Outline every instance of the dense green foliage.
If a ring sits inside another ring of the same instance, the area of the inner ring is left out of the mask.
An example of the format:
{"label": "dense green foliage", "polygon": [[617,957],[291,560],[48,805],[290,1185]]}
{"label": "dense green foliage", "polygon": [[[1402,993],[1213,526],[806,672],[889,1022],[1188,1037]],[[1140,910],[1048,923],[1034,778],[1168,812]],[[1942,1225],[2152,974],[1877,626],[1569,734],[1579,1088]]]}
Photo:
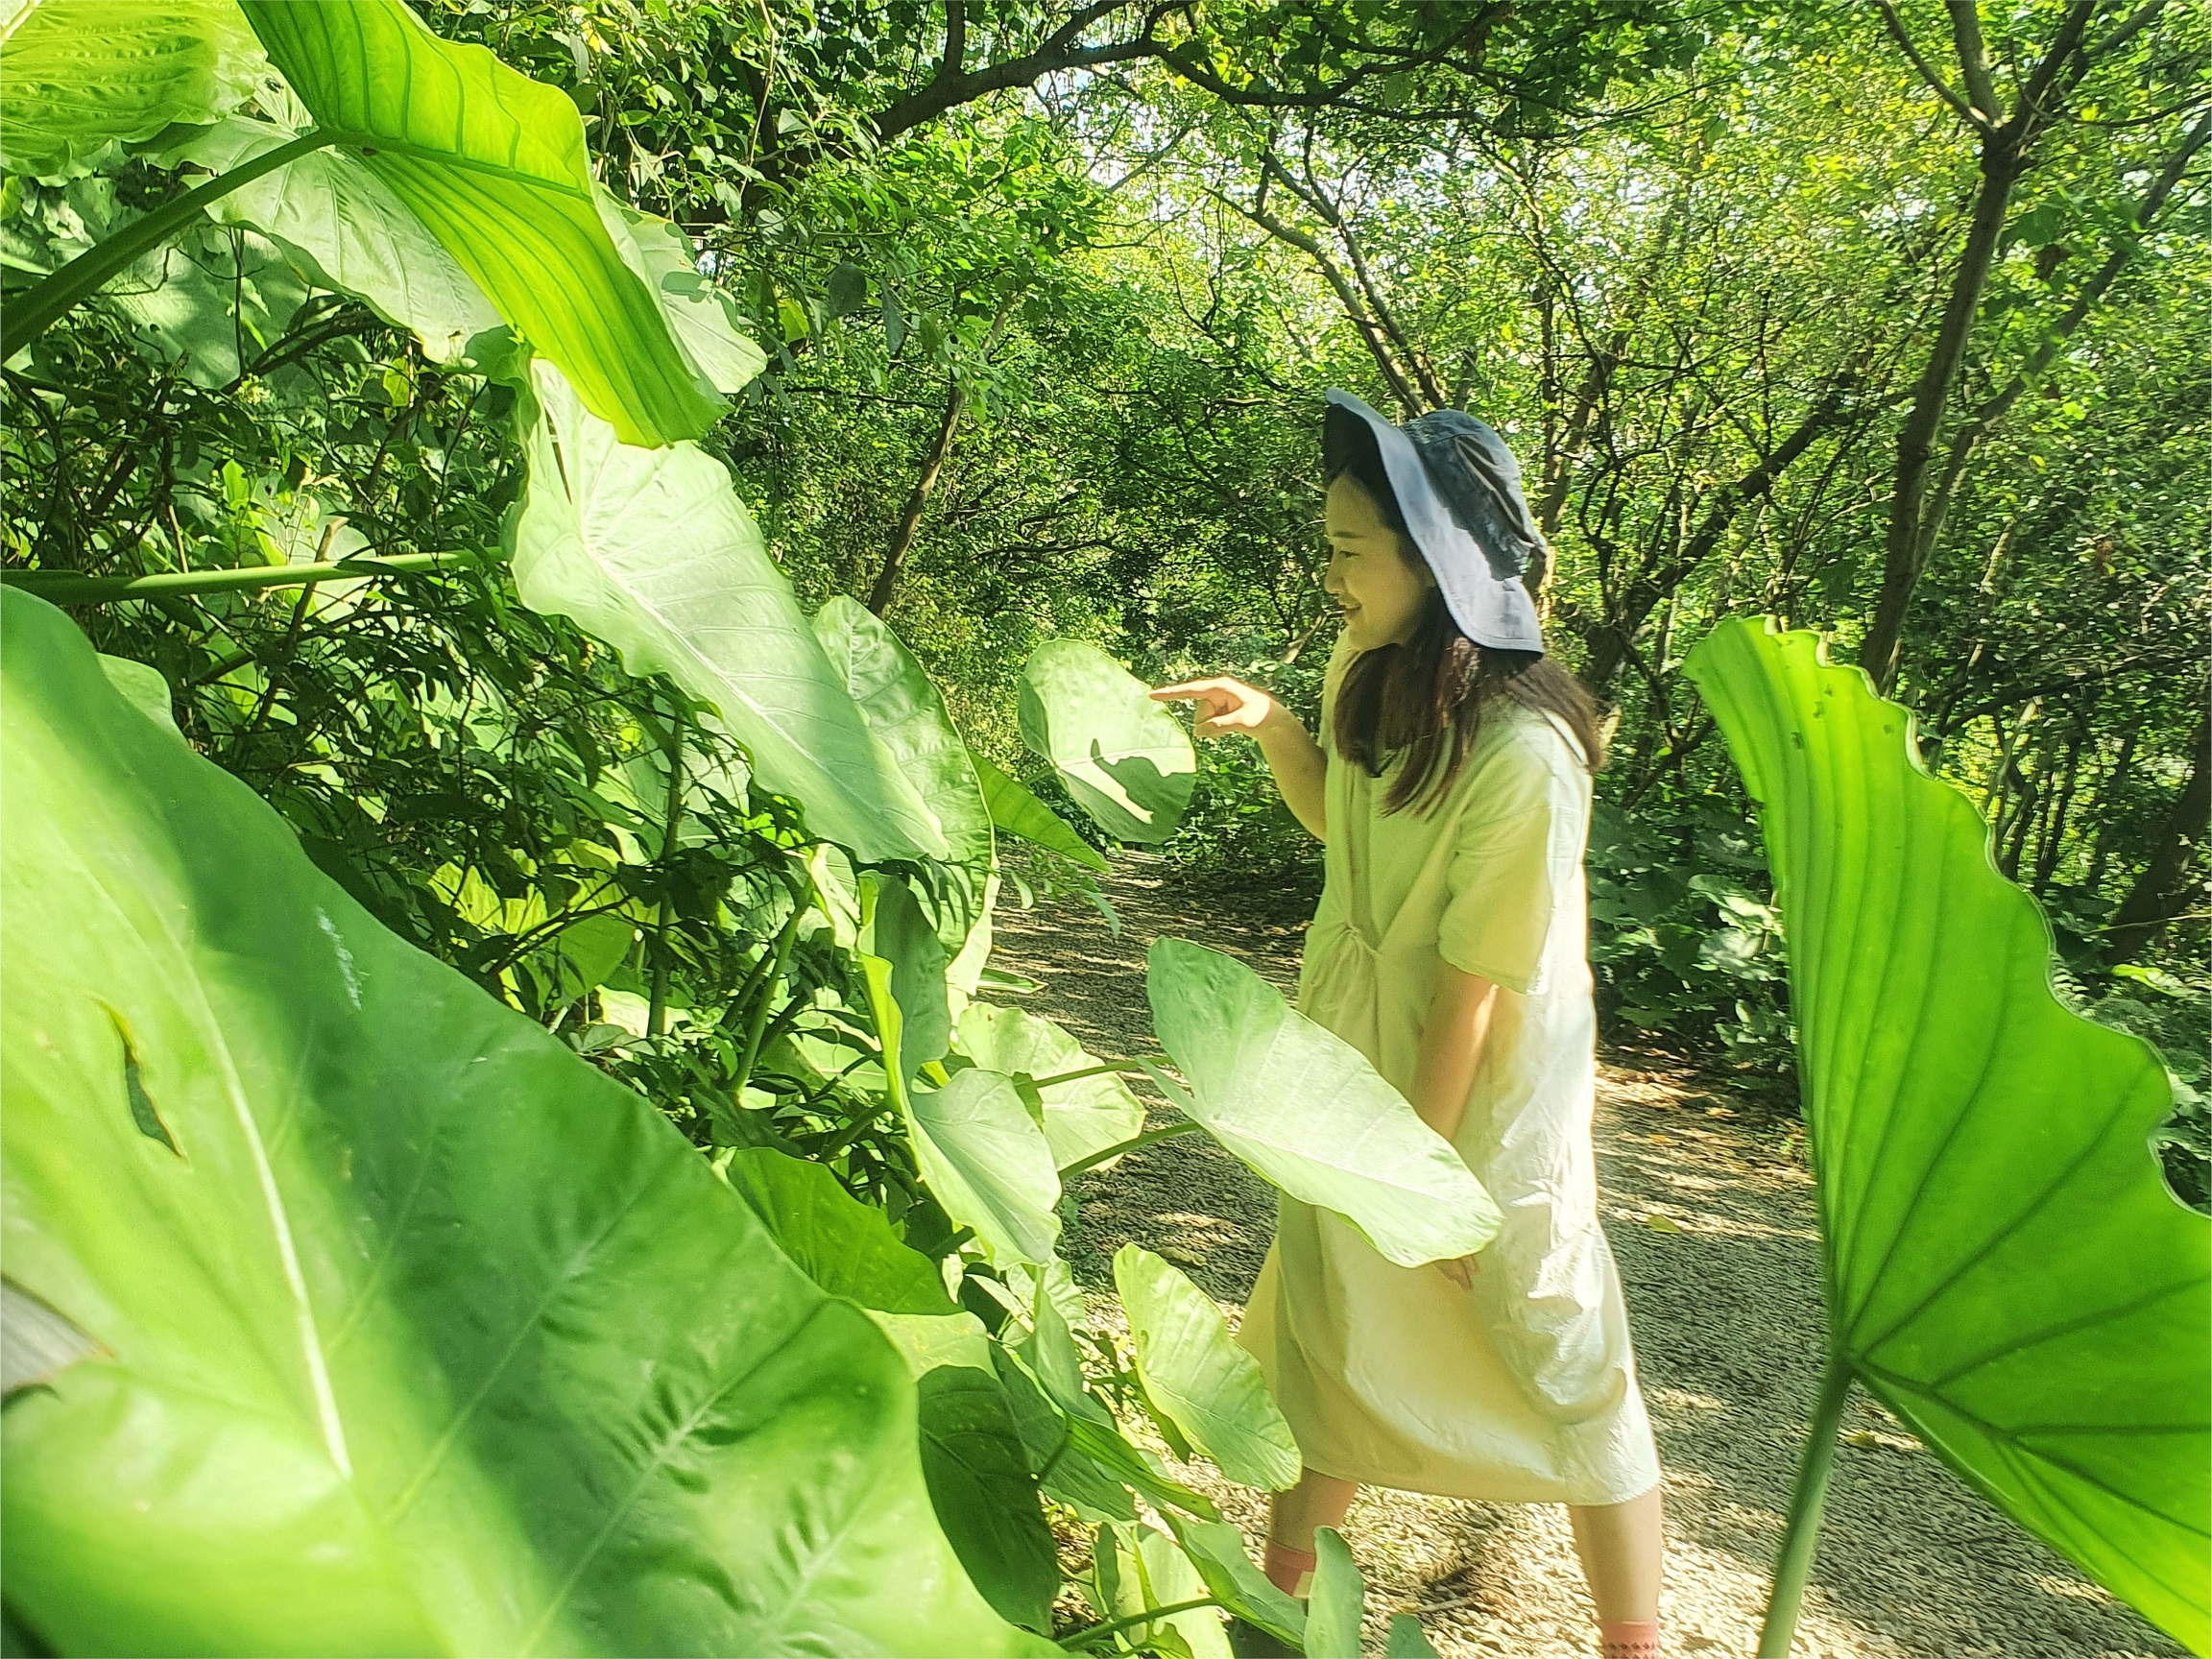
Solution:
{"label": "dense green foliage", "polygon": [[[1139,1070],[1233,1151],[1411,1263],[1479,1247],[1489,1205],[1390,1090],[1224,958],[1164,943],[1151,978],[1163,1056],[1098,1056],[1013,1007],[987,953],[998,894],[1085,891],[1118,837],[1276,893],[1310,892],[1317,864],[1249,746],[1190,744],[1124,673],[1240,672],[1313,717],[1333,610],[1319,586],[1317,409],[1333,383],[1405,414],[1455,402],[1507,436],[1554,554],[1543,594],[1553,637],[1616,721],[1591,849],[1593,950],[1611,1032],[1696,1053],[1787,1097],[1819,1027],[1791,1002],[1782,923],[1739,783],[1681,661],[1717,618],[1764,611],[1828,630],[1918,716],[1928,758],[1987,812],[1996,866],[2042,898],[2057,930],[2064,998],[2158,1042],[2179,1083],[2169,1179],[2204,1205],[2204,565],[2201,189],[2207,24],[2190,8],[2040,1],[1973,25],[1974,9],[1603,0],[1438,7],[1387,0],[1215,0],[1190,7],[835,0],[798,12],[711,0],[143,2],[125,32],[106,0],[28,0],[5,21],[5,573],[67,608],[117,686],[269,806],[358,905],[339,950],[453,968],[429,1001],[505,1019],[577,1101],[625,1083],[715,1161],[694,1230],[740,1252],[760,1237],[871,1311],[919,1382],[888,1391],[871,1435],[918,1420],[919,1477],[961,1567],[1001,1620],[1046,1631],[1058,1583],[1038,1496],[1099,1531],[1084,1585],[1094,1647],[1214,1644],[1214,1613],[1143,1616],[1201,1597],[1324,1651],[1357,1630],[1358,1582],[1333,1577],[1310,1632],[1118,1425],[1132,1414],[1257,1478],[1284,1474],[1279,1421],[1160,1262],[1130,1262],[1135,1355],[1070,1334],[1060,1185],[1140,1139]],[[185,763],[72,659],[43,613],[20,708],[30,744],[77,728]],[[177,797],[225,801],[171,875],[259,860],[303,896],[316,878],[198,761]],[[147,1018],[98,987],[115,1025],[72,1011],[76,1064],[122,1070],[138,1160],[156,1160]],[[1393,1118],[1377,1162],[1347,1166],[1310,1111],[1320,1074],[1335,1109]],[[464,1648],[516,1647],[426,1593],[422,1617]],[[692,1623],[577,1640],[674,1649],[726,1639]],[[313,943],[267,894],[266,975]],[[40,765],[128,796],[132,774],[39,748]],[[88,830],[42,781],[33,843]],[[86,1557],[60,1550],[36,1593],[51,1608]],[[340,1125],[360,1112],[359,1080],[312,1102]],[[491,1159],[563,1160],[555,1135]],[[31,851],[9,899],[52,885]],[[273,1044],[306,1005],[250,1021]]]}

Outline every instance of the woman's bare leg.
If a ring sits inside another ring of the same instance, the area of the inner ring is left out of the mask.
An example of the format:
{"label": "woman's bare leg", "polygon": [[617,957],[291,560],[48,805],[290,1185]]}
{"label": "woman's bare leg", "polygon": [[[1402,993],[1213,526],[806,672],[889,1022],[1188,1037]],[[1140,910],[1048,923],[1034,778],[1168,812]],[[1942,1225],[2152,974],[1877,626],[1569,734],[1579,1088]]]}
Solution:
{"label": "woman's bare leg", "polygon": [[1303,1551],[1312,1551],[1314,1531],[1321,1527],[1338,1527],[1358,1490],[1357,1483],[1306,1469],[1294,1488],[1273,1495],[1268,1538],[1282,1546]]}
{"label": "woman's bare leg", "polygon": [[1577,1551],[1600,1623],[1656,1621],[1663,1565],[1662,1499],[1656,1487],[1636,1499],[1610,1505],[1570,1506],[1569,1512]]}
{"label": "woman's bare leg", "polygon": [[1314,1533],[1319,1527],[1338,1527],[1358,1491],[1357,1483],[1306,1469],[1296,1486],[1272,1498],[1265,1569],[1268,1579],[1290,1596],[1302,1595],[1314,1566]]}

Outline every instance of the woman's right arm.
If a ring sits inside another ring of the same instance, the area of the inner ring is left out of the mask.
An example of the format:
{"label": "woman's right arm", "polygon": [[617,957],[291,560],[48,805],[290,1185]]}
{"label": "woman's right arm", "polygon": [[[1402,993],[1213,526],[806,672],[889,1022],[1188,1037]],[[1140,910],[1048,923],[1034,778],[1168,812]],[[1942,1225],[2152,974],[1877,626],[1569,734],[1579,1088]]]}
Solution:
{"label": "woman's right arm", "polygon": [[1267,691],[1232,679],[1218,677],[1177,684],[1149,693],[1156,700],[1186,700],[1194,703],[1193,735],[1204,739],[1239,733],[1257,739],[1283,799],[1300,824],[1317,839],[1325,840],[1325,754],[1296,717]]}

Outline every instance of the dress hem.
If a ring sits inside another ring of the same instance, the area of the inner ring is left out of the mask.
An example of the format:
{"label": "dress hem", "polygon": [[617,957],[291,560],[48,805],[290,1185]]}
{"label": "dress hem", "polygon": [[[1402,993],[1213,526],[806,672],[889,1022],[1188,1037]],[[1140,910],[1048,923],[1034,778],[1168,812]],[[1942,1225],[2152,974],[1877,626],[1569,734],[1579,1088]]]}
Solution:
{"label": "dress hem", "polygon": [[1494,1489],[1479,1491],[1397,1477],[1362,1476],[1339,1473],[1305,1457],[1301,1466],[1310,1472],[1362,1486],[1468,1502],[1495,1503],[1551,1503],[1577,1507],[1603,1507],[1633,1502],[1663,1485],[1663,1472],[1657,1473],[1623,1496],[1565,1496],[1555,1489],[1539,1496],[1519,1496]]}

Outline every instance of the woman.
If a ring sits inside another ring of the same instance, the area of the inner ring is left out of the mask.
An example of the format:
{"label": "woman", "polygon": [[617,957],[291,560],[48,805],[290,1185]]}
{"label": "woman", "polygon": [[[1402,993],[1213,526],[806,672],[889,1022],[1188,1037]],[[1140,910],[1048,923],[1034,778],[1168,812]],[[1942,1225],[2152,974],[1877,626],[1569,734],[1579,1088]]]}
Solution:
{"label": "woman", "polygon": [[1657,1655],[1661,1546],[1660,1473],[1635,1374],[1618,1276],[1597,1215],[1593,1153],[1594,1034],[1582,859],[1600,741],[1589,695],[1547,658],[1523,573],[1543,553],[1509,452],[1491,429],[1454,410],[1393,426],[1354,397],[1330,391],[1324,433],[1329,591],[1345,622],[1325,681],[1320,742],[1266,692],[1227,678],[1186,682],[1152,695],[1195,702],[1197,735],[1257,737],[1289,809],[1326,847],[1326,885],[1304,952],[1300,1008],[1358,1048],[1456,1148],[1503,1213],[1502,1231],[1479,1256],[1409,1270],[1391,1264],[1334,1214],[1281,1194],[1276,1233],[1238,1335],[1260,1361],[1304,1453],[1304,1478],[1273,1502],[1267,1575],[1294,1595],[1313,1569],[1313,1529],[1339,1524],[1360,1483],[1483,1501],[1566,1503],[1608,1659]]}

